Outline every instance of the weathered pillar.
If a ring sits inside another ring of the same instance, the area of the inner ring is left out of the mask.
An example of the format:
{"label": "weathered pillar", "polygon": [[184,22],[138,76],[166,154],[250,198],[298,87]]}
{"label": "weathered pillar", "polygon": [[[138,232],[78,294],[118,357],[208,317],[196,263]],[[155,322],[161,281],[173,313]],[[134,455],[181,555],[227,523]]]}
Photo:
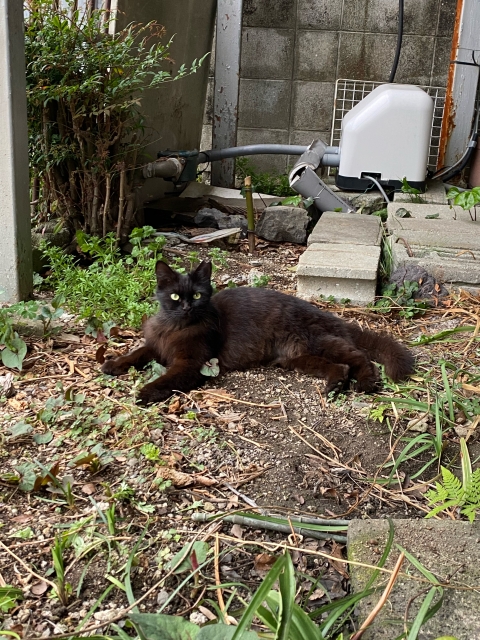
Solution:
{"label": "weathered pillar", "polygon": [[0,0],[0,106],[1,110],[0,123],[0,302],[15,302],[26,298],[32,292],[32,257],[29,200],[29,170],[26,95],[23,8],[23,3],[18,0]]}

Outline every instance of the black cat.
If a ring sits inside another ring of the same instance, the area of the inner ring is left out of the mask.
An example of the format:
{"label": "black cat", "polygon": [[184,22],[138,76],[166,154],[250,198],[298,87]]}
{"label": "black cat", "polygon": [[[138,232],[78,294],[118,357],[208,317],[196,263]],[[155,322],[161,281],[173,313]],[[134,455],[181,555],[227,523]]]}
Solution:
{"label": "black cat", "polygon": [[221,373],[269,365],[275,365],[326,379],[326,393],[343,388],[350,379],[355,379],[355,390],[368,393],[377,389],[379,374],[372,360],[383,363],[387,375],[397,382],[414,372],[414,357],[407,348],[386,335],[363,329],[356,322],[347,322],[331,313],[322,311],[308,302],[273,290],[244,287],[223,290],[212,297],[211,276],[211,263],[204,261],[188,275],[180,275],[163,262],[158,262],[156,266],[160,312],[144,324],[145,345],[123,356],[107,360],[102,367],[103,372],[112,375],[124,374],[131,366],[141,368],[154,359],[166,367],[167,373],[140,389],[139,400],[143,404],[165,401],[175,390],[187,392],[203,384],[207,378],[199,372],[203,365],[212,358],[218,358]]}

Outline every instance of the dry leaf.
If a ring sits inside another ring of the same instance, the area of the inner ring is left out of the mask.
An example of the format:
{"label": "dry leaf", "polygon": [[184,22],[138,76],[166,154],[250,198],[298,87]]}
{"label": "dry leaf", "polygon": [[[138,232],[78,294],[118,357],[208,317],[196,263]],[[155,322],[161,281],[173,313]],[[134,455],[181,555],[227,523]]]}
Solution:
{"label": "dry leaf", "polygon": [[260,572],[266,572],[270,570],[276,561],[278,557],[265,553],[263,553],[256,556],[254,560],[254,567],[255,571]]}
{"label": "dry leaf", "polygon": [[216,484],[216,481],[199,475],[192,475],[181,472],[171,468],[161,467],[156,475],[164,480],[170,480],[172,484],[178,487],[187,486],[191,484],[200,484],[206,486],[211,486]]}
{"label": "dry leaf", "polygon": [[14,375],[10,372],[5,375],[0,377],[0,389],[5,397],[9,398],[16,394],[15,393],[14,384],[13,386]]}
{"label": "dry leaf", "polygon": [[12,523],[13,522],[20,523],[25,523],[31,521],[32,517],[33,516],[25,514],[23,515],[18,516],[11,518]]}
{"label": "dry leaf", "polygon": [[96,489],[95,485],[92,483],[88,483],[84,485],[83,485],[81,489],[82,492],[87,495],[91,495],[95,493]]}
{"label": "dry leaf", "polygon": [[174,414],[180,410],[181,406],[181,404],[180,399],[176,398],[169,406],[168,409],[169,413]]}
{"label": "dry leaf", "polygon": [[212,620],[216,620],[217,618],[217,616],[210,611],[210,610],[205,607],[200,605],[198,608],[198,609],[207,619]]}
{"label": "dry leaf", "polygon": [[47,591],[48,587],[47,583],[43,581],[39,581],[35,583],[34,583],[31,588],[31,592],[35,595],[39,596],[43,594]]}
{"label": "dry leaf", "polygon": [[345,578],[349,580],[349,575],[345,569],[345,563],[343,557],[342,551],[344,548],[343,544],[342,546],[333,541],[330,555],[338,558],[343,562],[334,561],[330,561],[333,568],[341,575]]}
{"label": "dry leaf", "polygon": [[105,353],[107,349],[107,345],[106,344],[102,344],[97,350],[95,356],[96,361],[100,364],[104,364],[105,360]]}
{"label": "dry leaf", "polygon": [[243,536],[243,532],[242,527],[238,524],[234,524],[231,529],[230,532],[233,536],[241,540]]}

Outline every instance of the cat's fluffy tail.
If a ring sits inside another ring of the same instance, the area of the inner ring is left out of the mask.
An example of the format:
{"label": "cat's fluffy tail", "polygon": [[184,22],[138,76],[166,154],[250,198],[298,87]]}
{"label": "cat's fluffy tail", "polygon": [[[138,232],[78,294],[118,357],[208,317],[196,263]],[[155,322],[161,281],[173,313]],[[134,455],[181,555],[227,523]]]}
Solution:
{"label": "cat's fluffy tail", "polygon": [[414,372],[415,366],[415,360],[413,354],[409,349],[386,334],[379,333],[361,328],[356,322],[348,323],[348,330],[353,340],[358,347],[366,351],[371,359],[384,365],[387,376],[395,382],[402,380]]}

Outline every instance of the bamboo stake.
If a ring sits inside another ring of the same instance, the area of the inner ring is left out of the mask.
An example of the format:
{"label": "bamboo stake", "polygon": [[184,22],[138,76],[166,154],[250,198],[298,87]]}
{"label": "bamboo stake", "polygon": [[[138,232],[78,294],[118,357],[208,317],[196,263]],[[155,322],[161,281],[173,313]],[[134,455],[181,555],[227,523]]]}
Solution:
{"label": "bamboo stake", "polygon": [[106,189],[104,206],[103,211],[103,233],[102,237],[105,237],[107,232],[107,218],[109,213],[110,205],[111,181],[111,174],[107,172],[106,179]]}
{"label": "bamboo stake", "polygon": [[117,227],[116,242],[116,246],[118,246],[121,236],[122,229],[123,223],[123,213],[125,198],[125,187],[126,175],[125,166],[123,163],[120,174],[119,200],[119,206]]}
{"label": "bamboo stake", "polygon": [[244,186],[247,210],[248,235],[249,247],[249,251],[252,255],[255,251],[255,224],[253,202],[252,191],[251,176],[245,177]]}

